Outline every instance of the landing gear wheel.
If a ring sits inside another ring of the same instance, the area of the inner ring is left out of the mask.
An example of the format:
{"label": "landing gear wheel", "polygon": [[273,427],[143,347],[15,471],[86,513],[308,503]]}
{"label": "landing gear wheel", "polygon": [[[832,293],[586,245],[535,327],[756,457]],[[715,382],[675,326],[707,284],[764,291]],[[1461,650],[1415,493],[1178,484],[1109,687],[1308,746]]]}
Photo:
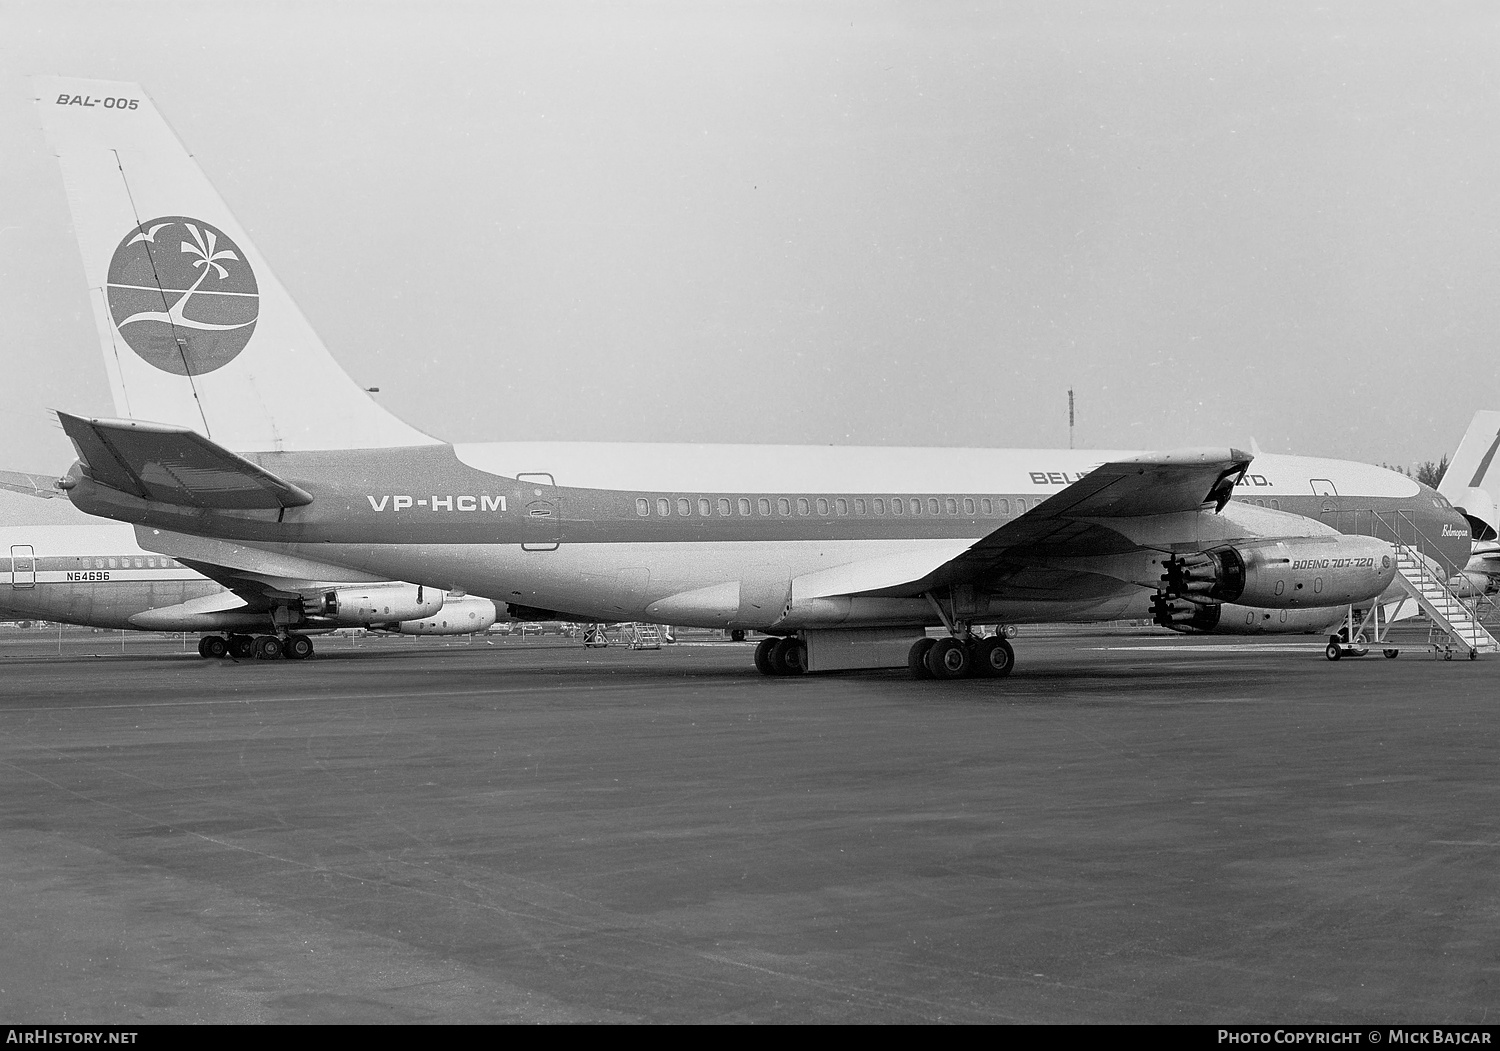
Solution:
{"label": "landing gear wheel", "polygon": [[1008,676],[1014,668],[1014,652],[1007,639],[1001,636],[993,636],[979,641],[974,648],[974,662],[976,671],[982,676],[999,678]]}
{"label": "landing gear wheel", "polygon": [[1477,650],[1471,648],[1469,652],[1468,659],[1472,661],[1477,659]]}
{"label": "landing gear wheel", "polygon": [[731,629],[731,640],[737,642],[741,642],[745,640],[746,634],[743,629]]}
{"label": "landing gear wheel", "polygon": [[1382,650],[1384,658],[1393,659],[1399,655],[1399,649],[1395,648],[1386,648]]}
{"label": "landing gear wheel", "polygon": [[1342,647],[1336,642],[1330,641],[1325,648],[1325,655],[1329,661],[1336,661],[1340,659],[1343,653]]}
{"label": "landing gear wheel", "polygon": [[284,652],[287,659],[300,660],[310,657],[314,651],[313,641],[305,635],[292,635],[285,641]]}
{"label": "landing gear wheel", "polygon": [[255,654],[258,659],[270,661],[281,658],[283,651],[282,641],[277,636],[261,636],[255,640]]}
{"label": "landing gear wheel", "polygon": [[754,659],[755,667],[762,675],[771,676],[779,674],[773,663],[773,652],[780,639],[776,637],[767,637],[758,644],[755,651]]}
{"label": "landing gear wheel", "polygon": [[216,635],[208,635],[199,640],[198,651],[201,658],[212,659],[224,657],[227,650],[227,645],[224,638]]}
{"label": "landing gear wheel", "polygon": [[946,679],[958,679],[968,677],[974,665],[969,651],[961,640],[951,637],[938,639],[926,655],[926,663],[935,678]]}
{"label": "landing gear wheel", "polygon": [[933,678],[933,674],[926,663],[926,656],[938,640],[932,638],[924,637],[916,641],[911,647],[908,657],[908,667],[913,679],[925,680]]}
{"label": "landing gear wheel", "polygon": [[805,646],[802,641],[795,637],[779,639],[772,653],[772,664],[780,675],[801,675],[805,672],[806,656]]}
{"label": "landing gear wheel", "polygon": [[228,656],[235,660],[247,659],[255,655],[256,649],[256,641],[252,636],[238,635],[232,635],[228,637],[227,646]]}

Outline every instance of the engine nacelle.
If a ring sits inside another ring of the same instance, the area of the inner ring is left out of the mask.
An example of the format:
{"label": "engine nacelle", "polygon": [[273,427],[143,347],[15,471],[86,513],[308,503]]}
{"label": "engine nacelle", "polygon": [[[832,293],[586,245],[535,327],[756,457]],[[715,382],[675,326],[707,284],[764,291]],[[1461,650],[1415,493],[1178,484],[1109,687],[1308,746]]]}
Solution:
{"label": "engine nacelle", "polygon": [[439,612],[428,618],[401,621],[397,626],[399,633],[411,635],[452,635],[469,634],[487,630],[497,619],[495,603],[487,598],[467,595],[447,597]]}
{"label": "engine nacelle", "polygon": [[1153,603],[1153,618],[1157,624],[1187,634],[1248,635],[1293,634],[1328,635],[1345,619],[1346,607],[1314,607],[1303,609],[1266,609],[1226,603],[1218,604],[1201,604],[1157,596]]}
{"label": "engine nacelle", "polygon": [[1338,606],[1367,601],[1381,594],[1396,576],[1394,552],[1387,542],[1370,537],[1340,535],[1256,541],[1171,558],[1161,582],[1166,596],[1201,605],[1228,603],[1272,609]]}
{"label": "engine nacelle", "polygon": [[445,593],[441,590],[403,582],[391,582],[348,586],[325,590],[314,603],[304,600],[304,613],[323,622],[344,626],[361,626],[421,619],[437,613],[444,607]]}

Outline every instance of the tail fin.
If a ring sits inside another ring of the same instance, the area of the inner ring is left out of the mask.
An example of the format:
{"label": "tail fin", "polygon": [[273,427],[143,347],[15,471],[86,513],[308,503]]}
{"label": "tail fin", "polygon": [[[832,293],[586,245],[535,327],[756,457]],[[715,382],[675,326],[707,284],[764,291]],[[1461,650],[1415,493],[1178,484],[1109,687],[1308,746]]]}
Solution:
{"label": "tail fin", "polygon": [[1500,493],[1500,412],[1481,410],[1475,414],[1447,468],[1437,490],[1470,520],[1473,538],[1477,540],[1494,540],[1500,527],[1500,515],[1497,511]]}
{"label": "tail fin", "polygon": [[338,365],[182,144],[137,84],[41,76],[33,81],[43,127],[60,161],[116,407],[120,416],[196,429],[226,449],[264,451],[405,446],[437,443],[378,406]]}

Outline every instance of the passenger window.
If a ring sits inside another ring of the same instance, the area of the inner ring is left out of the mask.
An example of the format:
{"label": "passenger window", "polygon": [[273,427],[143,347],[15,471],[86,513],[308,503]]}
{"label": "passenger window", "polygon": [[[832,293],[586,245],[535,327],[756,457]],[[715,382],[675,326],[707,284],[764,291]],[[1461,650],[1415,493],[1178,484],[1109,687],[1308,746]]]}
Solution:
{"label": "passenger window", "polygon": [[904,501],[900,498],[892,498],[890,502],[891,510],[892,514],[897,515],[903,515],[905,510]]}
{"label": "passenger window", "polygon": [[108,560],[108,564],[111,569],[117,568],[117,559],[111,556]]}
{"label": "passenger window", "polygon": [[827,516],[829,511],[829,503],[827,499],[821,497],[816,499],[815,504],[816,511],[819,516]]}
{"label": "passenger window", "polygon": [[855,501],[855,514],[859,516],[865,516],[867,513],[867,504],[865,500],[861,498],[857,498]]}
{"label": "passenger window", "polygon": [[[929,498],[928,503],[928,512],[935,515],[940,513],[940,501],[936,498]],[[952,499],[945,501],[948,506],[949,513],[956,513],[956,504]]]}
{"label": "passenger window", "polygon": [[976,513],[976,501],[972,498],[966,497],[963,502],[964,510],[964,514],[972,516]]}
{"label": "passenger window", "polygon": [[797,499],[797,509],[799,515],[808,515],[811,509],[809,501],[806,497]]}
{"label": "passenger window", "polygon": [[984,515],[988,516],[993,514],[993,501],[989,498],[982,498],[980,503],[982,512]]}
{"label": "passenger window", "polygon": [[784,517],[791,515],[791,506],[789,498],[778,498],[777,503],[779,514]]}
{"label": "passenger window", "polygon": [[103,569],[105,566],[105,562],[103,558],[94,558],[94,565],[96,569]]}
{"label": "passenger window", "polygon": [[1278,510],[1280,509],[1279,500],[1275,499],[1271,499],[1270,504],[1271,508]]}
{"label": "passenger window", "polygon": [[771,512],[771,506],[769,498],[758,498],[757,505],[759,514],[763,516],[770,516]]}
{"label": "passenger window", "polygon": [[732,508],[731,501],[727,498],[719,498],[717,502],[718,513],[722,516],[730,516],[732,513]]}
{"label": "passenger window", "polygon": [[706,498],[699,498],[697,502],[699,515],[706,517],[711,516],[713,512],[712,502]]}
{"label": "passenger window", "polygon": [[691,515],[692,508],[691,501],[686,498],[678,498],[676,502],[678,515],[685,517]]}
{"label": "passenger window", "polygon": [[885,501],[881,498],[875,498],[873,501],[873,507],[875,515],[882,516],[885,514]]}
{"label": "passenger window", "polygon": [[998,501],[999,510],[1002,515],[1010,515],[1010,507],[1009,500],[1005,498],[1000,498]]}
{"label": "passenger window", "polygon": [[669,516],[671,512],[671,505],[669,500],[665,498],[659,498],[657,501],[657,513],[661,516]]}
{"label": "passenger window", "polygon": [[645,517],[649,516],[650,509],[650,505],[648,500],[644,498],[638,498],[635,502],[637,515],[641,517]]}
{"label": "passenger window", "polygon": [[751,501],[747,498],[740,498],[738,501],[739,514],[742,516],[750,516],[752,512],[751,509]]}
{"label": "passenger window", "polygon": [[144,559],[140,557],[136,557],[134,560],[134,567],[138,569],[144,568]]}
{"label": "passenger window", "polygon": [[848,501],[842,497],[835,500],[835,507],[836,513],[840,516],[846,516],[848,513]]}

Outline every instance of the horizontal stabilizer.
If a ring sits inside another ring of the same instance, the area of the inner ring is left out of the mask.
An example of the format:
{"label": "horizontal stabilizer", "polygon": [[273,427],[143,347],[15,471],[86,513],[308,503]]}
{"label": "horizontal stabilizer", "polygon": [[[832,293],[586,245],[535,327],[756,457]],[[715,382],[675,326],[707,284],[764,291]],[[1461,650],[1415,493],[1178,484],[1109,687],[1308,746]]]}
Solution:
{"label": "horizontal stabilizer", "polygon": [[128,420],[85,419],[58,412],[63,429],[74,444],[86,473],[95,483],[150,501],[188,507],[237,510],[286,508],[308,504],[313,498],[306,492],[187,428]]}
{"label": "horizontal stabilizer", "polygon": [[0,489],[45,499],[53,499],[61,497],[62,493],[54,486],[58,476],[6,471],[0,471]]}

